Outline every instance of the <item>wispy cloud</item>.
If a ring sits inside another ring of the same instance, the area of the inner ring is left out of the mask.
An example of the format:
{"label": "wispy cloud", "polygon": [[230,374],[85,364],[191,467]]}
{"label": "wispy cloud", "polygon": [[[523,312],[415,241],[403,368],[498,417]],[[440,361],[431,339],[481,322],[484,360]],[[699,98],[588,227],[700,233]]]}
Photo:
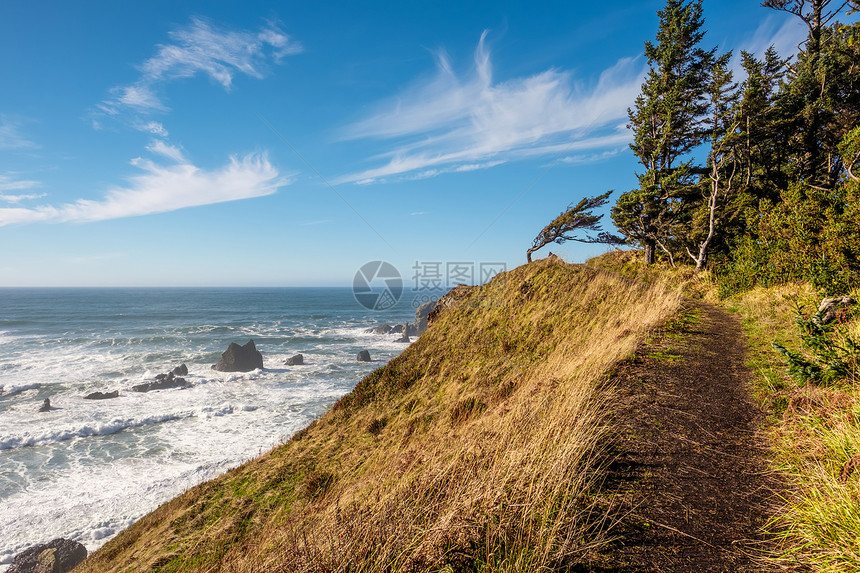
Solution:
{"label": "wispy cloud", "polygon": [[15,120],[4,115],[0,114],[0,150],[20,150],[35,149],[39,147],[36,143],[26,138],[21,132],[21,122]]}
{"label": "wispy cloud", "polygon": [[758,27],[750,39],[746,41],[742,49],[761,57],[769,47],[773,46],[782,57],[794,56],[798,53],[799,45],[807,39],[808,29],[799,18],[791,17],[781,14],[769,14]]}
{"label": "wispy cloud", "polygon": [[219,169],[207,171],[185,161],[168,166],[160,165],[150,160],[138,158],[131,163],[141,170],[140,174],[130,177],[128,186],[110,189],[101,200],[80,199],[72,203],[57,205],[43,205],[30,208],[0,208],[0,226],[16,223],[55,222],[90,222],[168,212],[184,208],[270,195],[289,181],[270,164],[265,154],[251,154],[240,158],[236,156],[231,157],[228,163]]}
{"label": "wispy cloud", "polygon": [[[117,115],[126,109],[141,113],[166,110],[167,106],[157,94],[157,86],[172,80],[203,75],[208,77],[226,89],[231,89],[236,74],[242,74],[262,79],[269,62],[280,63],[285,56],[300,53],[303,47],[273,24],[256,31],[239,31],[222,29],[201,18],[193,18],[189,25],[170,32],[170,43],[158,45],[156,54],[139,66],[140,77],[134,84],[114,87],[110,91],[111,96],[97,107],[107,115]],[[146,132],[151,127],[149,123],[140,123],[138,127]]]}
{"label": "wispy cloud", "polygon": [[19,179],[16,173],[8,173],[0,176],[0,192],[25,190],[40,186],[41,183],[35,180]]}
{"label": "wispy cloud", "polygon": [[43,193],[37,194],[22,194],[14,195],[4,194],[0,193],[0,201],[10,203],[19,203],[23,201],[27,201],[42,198],[47,195]]}
{"label": "wispy cloud", "polygon": [[428,81],[418,83],[382,105],[378,112],[348,127],[343,134],[343,139],[376,139],[392,141],[392,149],[371,159],[382,165],[340,177],[339,182],[371,183],[393,177],[428,177],[448,172],[481,169],[532,156],[563,153],[575,147],[592,149],[629,142],[629,133],[615,129],[638,93],[644,72],[644,62],[638,58],[624,58],[602,73],[592,85],[576,80],[570,72],[552,69],[531,76],[495,83],[484,32],[475,51],[473,69],[465,75],[458,75],[444,52],[436,55],[436,74]]}
{"label": "wispy cloud", "polygon": [[307,226],[305,227],[322,225],[332,223],[332,219],[322,219],[320,220],[315,220],[301,223],[301,226]]}
{"label": "wispy cloud", "polygon": [[152,153],[161,155],[178,163],[186,162],[186,160],[181,150],[177,147],[169,144],[162,140],[154,140],[146,149]]}

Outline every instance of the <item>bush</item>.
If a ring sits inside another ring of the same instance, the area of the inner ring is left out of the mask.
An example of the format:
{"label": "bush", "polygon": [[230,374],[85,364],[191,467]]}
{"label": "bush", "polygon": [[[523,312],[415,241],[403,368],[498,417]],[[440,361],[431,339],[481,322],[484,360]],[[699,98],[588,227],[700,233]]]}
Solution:
{"label": "bush", "polygon": [[860,372],[860,345],[845,331],[835,323],[824,324],[822,314],[817,312],[808,317],[804,316],[802,306],[797,306],[795,321],[800,331],[801,347],[807,352],[794,352],[775,342],[773,346],[785,359],[788,365],[788,373],[800,383],[833,384],[848,380],[852,382],[856,381]]}

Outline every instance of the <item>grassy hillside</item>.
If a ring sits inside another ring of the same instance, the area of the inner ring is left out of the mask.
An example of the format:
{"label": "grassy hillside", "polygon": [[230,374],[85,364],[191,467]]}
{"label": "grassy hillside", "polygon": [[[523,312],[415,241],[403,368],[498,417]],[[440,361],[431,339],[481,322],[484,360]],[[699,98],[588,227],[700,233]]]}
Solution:
{"label": "grassy hillside", "polygon": [[605,428],[602,413],[611,390],[600,384],[618,361],[630,355],[650,330],[678,310],[681,294],[661,280],[634,280],[609,272],[544,260],[499,275],[486,285],[452,291],[427,332],[398,357],[365,378],[326,414],[280,447],[165,504],[116,537],[82,565],[79,571],[523,571],[575,562],[601,540],[604,516],[595,507],[594,467]]}

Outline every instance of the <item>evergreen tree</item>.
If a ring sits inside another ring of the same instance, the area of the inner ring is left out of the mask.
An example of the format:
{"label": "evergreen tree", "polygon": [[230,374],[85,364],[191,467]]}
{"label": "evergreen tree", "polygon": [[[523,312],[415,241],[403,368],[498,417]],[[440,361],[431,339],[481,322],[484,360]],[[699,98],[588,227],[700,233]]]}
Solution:
{"label": "evergreen tree", "polygon": [[694,189],[696,169],[683,159],[701,143],[706,134],[701,122],[708,106],[705,98],[708,70],[715,50],[706,51],[699,47],[705,33],[701,1],[667,0],[665,7],[658,12],[660,22],[655,43],[645,42],[645,53],[650,68],[634,107],[628,110],[629,126],[634,132],[634,141],[631,146],[645,170],[639,177],[640,187],[622,195],[611,213],[614,223],[629,242],[644,245],[647,263],[654,263],[655,248],[659,247],[672,257],[668,245],[675,237],[675,232],[685,213],[687,198]]}
{"label": "evergreen tree", "polygon": [[825,189],[834,189],[844,169],[837,147],[849,130],[858,124],[860,103],[860,71],[857,63],[860,59],[860,49],[855,41],[855,29],[836,23],[829,25],[850,3],[827,0],[798,1],[784,0],[767,0],[763,5],[797,15],[809,27],[809,34],[794,65],[790,66],[790,76],[784,85],[777,102],[786,128],[780,138],[793,157],[788,176]]}
{"label": "evergreen tree", "polygon": [[707,93],[710,111],[707,123],[710,146],[707,162],[708,175],[702,182],[705,200],[698,209],[690,235],[697,244],[697,251],[694,255],[687,246],[686,251],[695,264],[697,272],[703,270],[711,244],[722,230],[726,207],[738,192],[742,164],[738,157],[743,139],[738,130],[740,123],[738,87],[728,66],[732,54],[729,52],[715,59],[710,75]]}

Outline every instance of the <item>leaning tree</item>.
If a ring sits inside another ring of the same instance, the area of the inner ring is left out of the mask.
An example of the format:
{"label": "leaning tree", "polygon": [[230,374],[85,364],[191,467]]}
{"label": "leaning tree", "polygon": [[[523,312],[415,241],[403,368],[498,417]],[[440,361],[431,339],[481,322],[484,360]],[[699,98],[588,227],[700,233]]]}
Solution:
{"label": "leaning tree", "polygon": [[[600,231],[600,226],[599,222],[603,215],[593,215],[592,210],[606,205],[612,190],[598,196],[583,198],[577,205],[570,204],[568,208],[541,230],[526,253],[527,261],[531,262],[532,253],[551,243],[561,244],[569,240],[585,243],[621,244],[625,240],[609,233]],[[583,231],[598,231],[597,237],[586,234],[583,238],[576,235]]]}

